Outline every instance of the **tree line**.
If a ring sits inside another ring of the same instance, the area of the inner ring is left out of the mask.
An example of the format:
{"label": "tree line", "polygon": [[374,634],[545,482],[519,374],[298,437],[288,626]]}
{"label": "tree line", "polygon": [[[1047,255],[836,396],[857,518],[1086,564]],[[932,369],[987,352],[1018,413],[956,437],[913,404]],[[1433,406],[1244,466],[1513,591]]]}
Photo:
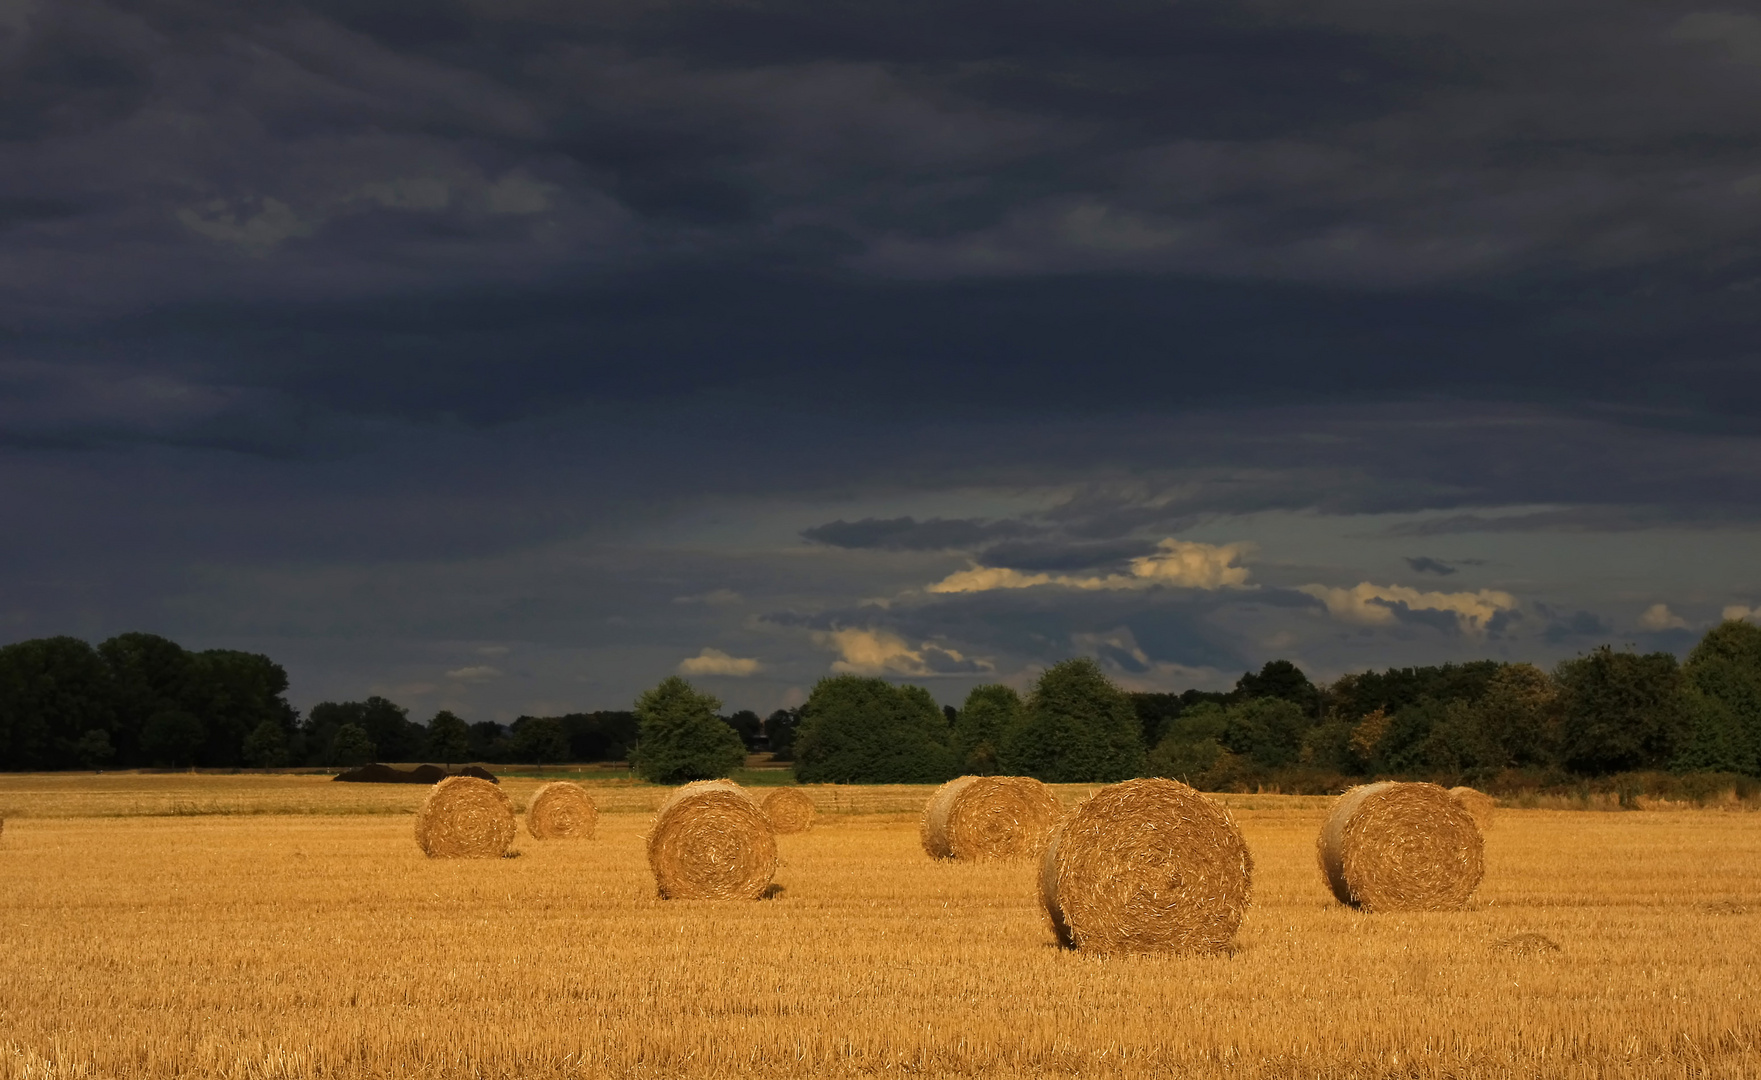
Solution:
{"label": "tree line", "polygon": [[[1354,673],[1320,687],[1283,659],[1243,675],[1228,692],[1128,693],[1115,686],[1091,659],[1071,659],[1048,668],[1025,696],[1004,685],[976,686],[958,709],[939,707],[924,688],[846,674],[821,680],[802,708],[772,717],[784,719],[799,781],[839,783],[936,783],[961,774],[1025,774],[1050,782],[1111,782],[1143,774],[1180,778],[1209,791],[1273,786],[1288,791],[1329,791],[1372,776],[1402,776],[1497,786],[1518,780],[1543,785],[1637,771],[1761,775],[1761,627],[1730,620],[1708,632],[1683,663],[1669,652],[1639,653],[1604,646],[1544,671],[1532,664],[1488,661]],[[737,751],[714,717],[719,702],[673,677],[639,700],[635,766],[652,780],[671,782],[725,774]]]}
{"label": "tree line", "polygon": [[386,698],[320,703],[303,716],[286,702],[286,671],[265,656],[228,650],[191,651],[155,634],[125,633],[94,646],[70,637],[37,639],[0,647],[0,769],[26,770],[81,768],[351,766],[373,761],[553,763],[622,760],[657,783],[725,775],[757,749],[789,762],[802,782],[933,783],[964,773],[1028,774],[1052,782],[1106,782],[1138,775],[1171,775],[1212,791],[1272,784],[1287,790],[1327,790],[1371,776],[1429,777],[1484,784],[1511,772],[1548,782],[1642,770],[1761,775],[1761,628],[1733,620],[1710,630],[1686,658],[1600,648],[1544,671],[1530,664],[1487,661],[1355,673],[1318,686],[1289,661],[1273,660],[1225,692],[1126,693],[1087,658],[1049,667],[1025,695],[1003,685],[976,686],[958,708],[940,706],[925,688],[845,674],[821,680],[801,707],[761,717],[747,709],[723,716],[720,702],[676,677],[665,680],[628,709],[470,723],[444,709],[422,723]]}

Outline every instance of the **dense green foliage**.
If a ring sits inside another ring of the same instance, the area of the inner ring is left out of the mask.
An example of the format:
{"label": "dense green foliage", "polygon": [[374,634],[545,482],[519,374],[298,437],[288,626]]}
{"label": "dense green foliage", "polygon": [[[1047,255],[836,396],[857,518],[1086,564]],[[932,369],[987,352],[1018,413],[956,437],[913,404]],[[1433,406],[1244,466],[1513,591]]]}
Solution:
{"label": "dense green foliage", "polygon": [[1024,721],[1025,709],[1019,694],[1012,688],[997,684],[988,684],[973,688],[952,722],[954,758],[960,773],[970,775],[995,775],[1000,771],[999,746]]}
{"label": "dense green foliage", "polygon": [[1022,721],[1006,734],[1000,748],[1000,764],[1007,773],[1033,776],[1045,782],[1111,782],[1141,775],[1146,764],[1140,723],[1130,698],[1109,681],[1096,663],[1089,658],[1078,658],[1057,663],[1042,674],[1029,698]]}
{"label": "dense green foliage", "polygon": [[820,680],[802,707],[794,747],[797,779],[809,783],[940,783],[956,774],[950,731],[944,714],[927,692],[918,687],[897,687],[881,679],[842,675]]}
{"label": "dense green foliage", "polygon": [[[37,639],[0,648],[0,767],[14,770],[154,766],[236,766],[246,764],[245,743],[266,724],[280,730],[284,744],[295,734],[297,713],[286,702],[287,677],[283,669],[264,656],[228,650],[193,652],[155,634],[131,633],[109,639],[96,648],[73,637]],[[263,754],[270,739],[265,734],[254,747]]]}
{"label": "dense green foliage", "polygon": [[1006,685],[975,686],[959,710],[938,705],[926,689],[853,676],[827,678],[800,709],[716,716],[721,703],[672,678],[646,694],[637,709],[519,718],[509,726],[439,712],[424,726],[387,698],[319,703],[302,719],[286,702],[287,675],[266,657],[228,650],[193,652],[150,634],[123,634],[95,647],[70,637],[35,639],[0,648],[0,769],[340,766],[372,760],[531,763],[627,761],[667,782],[728,774],[750,752],[769,749],[807,782],[938,782],[960,773],[1018,772],[1054,781],[1103,782],[1139,774],[1175,776],[1209,789],[1329,790],[1376,775],[1496,785],[1503,776],[1556,784],[1641,770],[1761,776],[1761,627],[1732,620],[1710,630],[1681,664],[1669,653],[1638,654],[1602,647],[1543,671],[1531,664],[1488,661],[1352,673],[1320,687],[1282,659],[1242,675],[1231,690],[1124,694],[1088,659],[1065,661],[1044,672],[1027,701]]}
{"label": "dense green foliage", "polygon": [[716,715],[722,703],[711,695],[698,692],[685,680],[673,675],[639,697],[634,709],[639,725],[639,738],[631,763],[642,777],[653,783],[678,784],[695,780],[725,777],[744,763],[746,750],[737,733]]}

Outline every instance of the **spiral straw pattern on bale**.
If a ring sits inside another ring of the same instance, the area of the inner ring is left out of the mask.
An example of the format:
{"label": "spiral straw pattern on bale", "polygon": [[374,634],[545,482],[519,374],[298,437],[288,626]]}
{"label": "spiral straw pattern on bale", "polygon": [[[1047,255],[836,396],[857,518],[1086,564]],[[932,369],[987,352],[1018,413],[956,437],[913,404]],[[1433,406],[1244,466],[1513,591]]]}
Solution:
{"label": "spiral straw pattern on bale", "polygon": [[460,776],[446,779],[435,785],[417,812],[414,832],[418,844],[428,856],[436,858],[499,858],[505,854],[516,833],[514,809],[507,795],[494,783],[473,777]]}
{"label": "spiral straw pattern on bale", "polygon": [[757,899],[770,884],[778,863],[774,831],[762,808],[740,787],[727,779],[692,782],[674,792],[658,810],[648,841],[648,858],[662,899]]}
{"label": "spiral straw pattern on bale", "polygon": [[536,839],[584,839],[592,837],[597,821],[597,807],[586,791],[577,784],[560,781],[543,785],[534,793],[528,804],[526,818],[528,832]]}
{"label": "spiral straw pattern on bale", "polygon": [[770,792],[763,801],[762,808],[776,833],[783,834],[804,832],[811,828],[816,810],[813,800],[804,792],[797,788],[783,787]]}
{"label": "spiral straw pattern on bale", "polygon": [[1448,793],[1453,800],[1469,813],[1482,833],[1490,829],[1495,818],[1497,806],[1492,796],[1470,787],[1460,786],[1449,789]]}
{"label": "spiral straw pattern on bale", "polygon": [[1030,859],[1043,850],[1046,839],[1062,810],[1048,786],[1030,777],[992,777],[964,776],[943,784],[929,797],[920,821],[920,836],[924,849],[931,857],[973,861]]}
{"label": "spiral straw pattern on bale", "polygon": [[1483,839],[1471,815],[1442,788],[1430,783],[1382,782],[1351,788],[1340,797],[1321,830],[1317,846],[1322,875],[1338,900],[1366,911],[1442,911],[1462,909],[1483,876]]}
{"label": "spiral straw pattern on bale", "polygon": [[1227,950],[1251,901],[1252,856],[1226,808],[1177,780],[1136,779],[1108,787],[1063,817],[1053,830],[1040,864],[1040,897],[1059,942],[1066,947],[1102,953],[1180,952],[1203,953]]}

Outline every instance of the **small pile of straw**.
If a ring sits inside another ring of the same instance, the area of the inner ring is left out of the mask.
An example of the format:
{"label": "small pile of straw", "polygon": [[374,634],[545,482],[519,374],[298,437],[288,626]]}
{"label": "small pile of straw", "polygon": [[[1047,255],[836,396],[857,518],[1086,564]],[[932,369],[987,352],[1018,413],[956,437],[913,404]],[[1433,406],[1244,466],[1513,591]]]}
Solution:
{"label": "small pile of straw", "polygon": [[500,858],[505,854],[516,833],[514,809],[507,795],[495,784],[477,777],[450,777],[435,785],[418,811],[415,824],[415,839],[427,856],[435,858]]}
{"label": "small pile of straw", "polygon": [[1188,786],[1172,779],[1135,779],[1106,788],[1065,816],[1055,827],[1040,863],[1040,897],[1058,940],[1065,947],[1104,953],[1178,952],[1199,953],[1227,951],[1251,900],[1252,859],[1242,836],[1225,808]]}
{"label": "small pile of straw", "polygon": [[1491,947],[1494,951],[1520,956],[1535,955],[1560,952],[1561,948],[1558,943],[1542,934],[1531,932],[1524,932],[1492,942]]}
{"label": "small pile of straw", "polygon": [[763,799],[762,808],[776,833],[783,834],[797,833],[810,830],[815,814],[815,805],[809,796],[798,788],[785,787],[774,790]]}
{"label": "small pile of straw", "polygon": [[647,843],[648,857],[662,899],[757,899],[772,881],[778,862],[774,831],[762,808],[742,788],[727,779],[691,782],[673,793],[658,811]]}
{"label": "small pile of straw", "polygon": [[536,839],[586,839],[592,837],[598,816],[596,805],[584,789],[573,783],[561,781],[546,784],[537,789],[528,803],[526,819],[528,832]]}
{"label": "small pile of straw", "polygon": [[1462,786],[1449,789],[1449,796],[1471,816],[1482,833],[1490,829],[1496,813],[1497,803],[1493,797],[1474,788]]}
{"label": "small pile of straw", "polygon": [[1340,797],[1321,830],[1316,847],[1323,877],[1339,901],[1367,911],[1441,911],[1462,909],[1483,876],[1483,839],[1472,817],[1441,786],[1425,783],[1379,782],[1350,789]]}
{"label": "small pile of straw", "polygon": [[919,825],[922,845],[930,857],[973,861],[1030,859],[1043,850],[1046,839],[1062,810],[1049,788],[1036,779],[1025,777],[992,777],[964,776],[941,785],[928,800]]}

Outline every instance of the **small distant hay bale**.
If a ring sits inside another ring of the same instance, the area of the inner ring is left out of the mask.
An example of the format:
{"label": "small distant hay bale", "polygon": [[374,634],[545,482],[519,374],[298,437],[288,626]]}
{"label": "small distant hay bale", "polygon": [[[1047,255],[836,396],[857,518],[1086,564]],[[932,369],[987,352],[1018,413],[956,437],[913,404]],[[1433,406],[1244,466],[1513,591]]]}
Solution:
{"label": "small distant hay bale", "polygon": [[795,787],[782,787],[772,791],[763,800],[762,809],[776,833],[783,834],[799,833],[810,829],[816,812],[815,804],[806,793]]}
{"label": "small distant hay bale", "polygon": [[584,789],[572,782],[558,781],[540,786],[527,803],[526,821],[528,831],[536,840],[592,838],[598,817],[595,803]]}
{"label": "small distant hay bale", "polygon": [[514,809],[507,795],[496,784],[478,778],[459,776],[446,779],[435,785],[418,811],[415,826],[416,841],[428,856],[435,858],[499,858],[504,856],[516,832]]}
{"label": "small distant hay bale", "polygon": [[1039,780],[1027,777],[964,776],[943,784],[929,797],[919,825],[922,845],[931,857],[974,861],[1031,859],[1042,851],[1049,833],[1061,814],[1061,807],[1049,788]]}
{"label": "small distant hay bale", "polygon": [[1040,863],[1040,897],[1058,940],[1065,947],[1103,953],[1183,952],[1206,953],[1227,951],[1251,901],[1252,856],[1226,808],[1179,781],[1151,778],[1133,780],[1108,787],[1064,816],[1052,832]]}
{"label": "small distant hay bale", "polygon": [[770,884],[778,863],[774,830],[763,809],[743,789],[728,779],[691,782],[675,791],[658,810],[646,849],[661,898],[726,900],[759,898]]}
{"label": "small distant hay bale", "polygon": [[1352,788],[1339,797],[1317,840],[1317,853],[1322,875],[1339,901],[1367,911],[1441,911],[1461,909],[1480,882],[1484,869],[1482,836],[1471,815],[1442,788],[1430,783],[1381,782]]}
{"label": "small distant hay bale", "polygon": [[1497,811],[1497,802],[1492,796],[1471,787],[1458,786],[1448,790],[1449,796],[1471,816],[1482,833],[1491,828]]}
{"label": "small distant hay bale", "polygon": [[1558,943],[1542,934],[1531,932],[1525,932],[1494,941],[1491,946],[1494,951],[1519,956],[1561,952],[1561,948]]}

